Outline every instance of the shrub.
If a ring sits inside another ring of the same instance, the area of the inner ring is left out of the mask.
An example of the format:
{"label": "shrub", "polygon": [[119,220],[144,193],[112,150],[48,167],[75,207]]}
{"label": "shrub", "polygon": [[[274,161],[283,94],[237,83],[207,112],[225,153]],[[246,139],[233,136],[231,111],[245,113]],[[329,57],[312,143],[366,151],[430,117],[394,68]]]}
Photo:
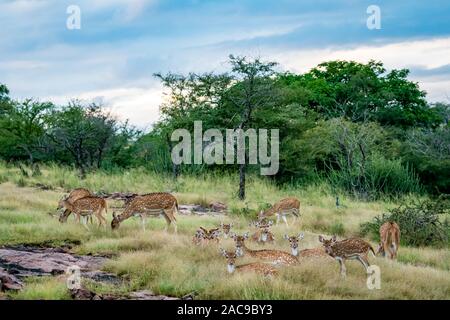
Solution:
{"label": "shrub", "polygon": [[379,241],[379,229],[381,225],[387,221],[395,221],[399,225],[401,232],[401,240],[402,244],[414,246],[423,246],[427,245],[440,246],[449,245],[450,225],[448,221],[448,217],[443,216],[450,214],[450,198],[447,196],[442,196],[434,200],[417,201],[410,204],[403,204],[396,208],[389,210],[389,212],[374,218],[373,221],[361,224],[361,233],[365,235],[369,234]]}

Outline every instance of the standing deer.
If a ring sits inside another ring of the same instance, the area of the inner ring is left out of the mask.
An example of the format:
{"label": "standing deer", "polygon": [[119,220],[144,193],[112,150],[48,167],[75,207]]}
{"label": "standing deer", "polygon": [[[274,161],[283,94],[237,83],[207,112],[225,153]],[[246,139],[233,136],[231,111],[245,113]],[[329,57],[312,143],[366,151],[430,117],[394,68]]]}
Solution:
{"label": "standing deer", "polygon": [[298,235],[292,236],[284,235],[284,239],[289,240],[292,255],[303,258],[330,258],[330,257],[325,251],[323,247],[308,249],[304,249],[299,251],[299,241],[303,239],[305,234],[301,233]]}
{"label": "standing deer", "polygon": [[106,225],[106,219],[103,215],[103,211],[107,214],[107,203],[103,198],[91,196],[87,196],[77,200],[72,203],[67,200],[61,200],[59,205],[72,212],[77,216],[79,223],[82,216],[83,218],[83,223],[86,228],[87,220],[89,216],[95,215],[99,223],[99,226]]}
{"label": "standing deer", "polygon": [[396,259],[400,241],[400,229],[397,223],[393,222],[385,222],[380,228],[379,233],[380,231],[380,243],[378,247],[377,254],[381,254],[385,257],[388,252],[388,258],[392,259]]}
{"label": "standing deer", "polygon": [[368,268],[370,265],[368,259],[368,254],[370,250],[375,256],[374,250],[371,245],[362,239],[358,238],[353,238],[337,241],[335,236],[328,240],[320,235],[319,240],[323,245],[327,254],[336,259],[340,263],[340,268],[341,276],[345,277],[346,273],[345,260],[352,259],[357,259],[364,267],[368,274]]}
{"label": "standing deer", "polygon": [[173,223],[175,233],[177,233],[177,229],[175,213],[178,212],[178,204],[176,199],[172,194],[160,192],[162,193],[152,193],[134,197],[126,207],[122,214],[117,215],[113,212],[113,219],[111,223],[111,226],[113,230],[117,229],[120,225],[121,222],[133,216],[139,216],[141,219],[143,229],[145,232],[146,216],[159,216],[161,215],[165,218],[167,225],[165,229],[167,231],[168,227]]}
{"label": "standing deer", "polygon": [[279,223],[281,217],[288,227],[288,223],[286,217],[288,214],[292,214],[298,218],[300,213],[300,202],[297,198],[293,197],[289,197],[279,201],[270,208],[266,210],[259,213],[259,219],[266,218],[271,216],[276,215],[277,218],[276,223]]}
{"label": "standing deer", "polygon": [[[90,196],[92,195],[90,191],[86,189],[82,188],[78,188],[73,190],[72,190],[68,196],[63,198],[62,200],[66,200],[70,202],[71,203],[73,203],[79,199]],[[72,211],[71,211],[67,209],[60,214],[59,218],[59,222],[64,223],[66,222]],[[62,208],[61,204],[62,202],[60,201],[56,211],[58,211]]]}
{"label": "standing deer", "polygon": [[271,261],[271,263],[276,265],[281,264],[290,265],[298,263],[298,258],[286,252],[278,250],[271,250],[267,249],[259,250],[252,250],[245,246],[245,240],[248,239],[248,232],[243,235],[244,236],[232,235],[235,242],[236,248],[236,252],[238,256],[242,256],[247,253],[250,257],[258,259]]}
{"label": "standing deer", "polygon": [[228,252],[221,248],[221,253],[227,260],[227,269],[230,274],[234,273],[235,271],[242,272],[249,272],[249,271],[258,273],[262,274],[266,276],[272,276],[277,274],[277,269],[270,264],[257,262],[240,265],[236,266],[235,262],[238,255],[236,252],[228,251]]}

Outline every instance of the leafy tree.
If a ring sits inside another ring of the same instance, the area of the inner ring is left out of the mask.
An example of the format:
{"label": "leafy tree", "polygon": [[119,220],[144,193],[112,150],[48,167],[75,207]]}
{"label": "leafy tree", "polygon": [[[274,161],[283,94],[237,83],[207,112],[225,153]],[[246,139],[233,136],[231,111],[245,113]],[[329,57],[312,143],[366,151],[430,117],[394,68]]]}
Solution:
{"label": "leafy tree", "polygon": [[47,102],[43,103],[29,99],[22,102],[9,102],[9,109],[4,110],[3,114],[0,118],[0,143],[1,153],[4,158],[16,160],[27,158],[32,165],[37,154],[42,156],[42,139],[45,133],[45,123],[46,115],[54,108],[53,104]]}

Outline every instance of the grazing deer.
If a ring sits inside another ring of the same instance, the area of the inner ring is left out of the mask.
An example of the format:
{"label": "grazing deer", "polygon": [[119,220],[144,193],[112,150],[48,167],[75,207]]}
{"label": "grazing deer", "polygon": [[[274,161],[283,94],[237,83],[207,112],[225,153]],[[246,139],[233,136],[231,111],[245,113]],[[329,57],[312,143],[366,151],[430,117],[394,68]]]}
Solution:
{"label": "grazing deer", "polygon": [[270,250],[266,249],[260,250],[252,250],[245,246],[245,240],[248,239],[248,232],[243,235],[244,236],[232,235],[235,242],[236,248],[236,252],[238,256],[242,256],[247,253],[250,257],[265,260],[271,261],[274,265],[281,264],[290,265],[298,263],[298,258],[286,252],[278,250]]}
{"label": "grazing deer", "polygon": [[231,234],[231,230],[233,226],[233,223],[225,224],[222,222],[220,225],[220,229],[222,229],[222,233],[225,239],[227,239]]}
{"label": "grazing deer", "polygon": [[207,243],[211,242],[215,242],[217,243],[219,242],[220,230],[219,228],[215,228],[208,230],[202,227],[200,227],[196,232],[196,233],[193,238],[193,240],[194,244],[198,245]]}
{"label": "grazing deer", "polygon": [[306,258],[330,258],[330,257],[325,251],[323,247],[308,249],[304,249],[299,251],[299,241],[303,239],[305,234],[301,233],[299,235],[293,236],[284,235],[284,239],[288,240],[290,244],[291,252],[292,255],[297,257]]}
{"label": "grazing deer", "polygon": [[377,254],[381,254],[385,257],[388,252],[388,258],[392,259],[396,259],[400,241],[400,229],[397,223],[393,222],[385,222],[380,228],[379,233],[380,231],[380,243],[378,247]]}
{"label": "grazing deer", "polygon": [[[92,195],[90,191],[86,189],[82,188],[79,188],[72,190],[68,196],[64,197],[60,200],[66,200],[72,203],[79,199],[90,196]],[[61,223],[65,223],[70,215],[71,211],[67,209],[60,214],[59,218],[59,222]],[[60,201],[58,205],[57,210],[58,211],[63,208],[62,207],[62,202]]]}
{"label": "grazing deer", "polygon": [[364,267],[367,273],[370,265],[368,259],[368,254],[370,250],[375,255],[374,250],[371,245],[362,239],[358,238],[353,238],[337,241],[335,236],[328,240],[320,235],[319,240],[323,245],[327,254],[334,258],[339,262],[341,275],[344,277],[346,276],[345,260],[353,259],[357,259]]}
{"label": "grazing deer", "polygon": [[273,276],[278,273],[277,269],[270,264],[257,262],[240,265],[236,266],[235,262],[238,256],[237,252],[229,251],[225,251],[222,247],[220,250],[222,255],[227,259],[227,269],[230,274],[234,273],[235,271],[242,272],[254,272],[262,274],[265,276]]}
{"label": "grazing deer", "polygon": [[86,229],[87,219],[90,216],[95,215],[99,223],[99,226],[106,225],[106,219],[103,215],[103,211],[107,214],[107,203],[103,198],[91,196],[87,196],[77,200],[72,203],[65,199],[61,200],[59,206],[71,211],[77,216],[79,223],[83,216],[83,222]]}
{"label": "grazing deer", "polygon": [[266,218],[271,216],[276,215],[277,218],[276,223],[278,223],[281,217],[287,226],[288,226],[286,215],[291,214],[298,218],[300,213],[300,201],[296,198],[290,197],[281,200],[268,209],[259,213],[259,219]]}
{"label": "grazing deer", "polygon": [[111,226],[113,230],[117,229],[120,225],[121,222],[133,216],[139,216],[141,220],[144,232],[145,231],[146,217],[149,216],[159,216],[161,215],[165,218],[167,225],[165,229],[167,231],[168,227],[173,223],[175,233],[177,233],[177,229],[175,213],[178,212],[178,204],[176,199],[172,194],[160,192],[162,193],[152,193],[134,197],[126,207],[122,214],[117,215],[113,212],[113,219],[111,223]]}
{"label": "grazing deer", "polygon": [[252,240],[260,244],[264,244],[267,242],[273,243],[275,239],[274,234],[269,230],[273,223],[274,222],[270,221],[266,224],[262,224],[261,222],[256,222],[255,226],[260,229],[256,231],[252,236]]}

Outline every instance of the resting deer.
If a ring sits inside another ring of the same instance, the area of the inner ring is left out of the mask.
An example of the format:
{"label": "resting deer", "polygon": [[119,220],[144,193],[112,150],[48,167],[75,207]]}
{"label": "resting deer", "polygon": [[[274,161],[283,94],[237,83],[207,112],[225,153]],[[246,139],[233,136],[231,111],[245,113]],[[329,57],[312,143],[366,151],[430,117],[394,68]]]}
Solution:
{"label": "resting deer", "polygon": [[367,273],[370,265],[368,259],[368,254],[370,250],[375,255],[374,250],[370,244],[363,240],[358,238],[353,238],[337,241],[335,236],[328,240],[320,235],[319,240],[323,245],[327,254],[334,258],[339,262],[341,275],[344,277],[346,276],[345,260],[352,259],[357,259],[364,267]]}
{"label": "resting deer", "polygon": [[198,245],[207,243],[211,242],[215,242],[218,243],[219,241],[220,232],[219,228],[215,228],[208,230],[202,227],[200,227],[196,232],[196,233],[193,238],[193,242]]}
{"label": "resting deer", "polygon": [[330,258],[330,257],[325,251],[323,247],[308,249],[304,249],[299,251],[299,241],[303,239],[305,234],[301,233],[299,235],[293,236],[284,235],[284,239],[288,240],[290,244],[291,252],[292,255],[297,257],[306,258]]}
{"label": "resting deer", "polygon": [[392,259],[396,259],[400,241],[400,229],[397,223],[393,222],[385,222],[380,228],[380,243],[378,247],[377,254],[381,254],[385,257],[388,252],[388,258]]}
{"label": "resting deer", "polygon": [[274,265],[281,264],[290,265],[298,263],[298,258],[286,252],[278,250],[271,250],[267,249],[259,250],[252,250],[245,246],[245,240],[248,239],[248,232],[243,235],[244,236],[232,235],[235,242],[236,248],[236,252],[238,256],[242,256],[246,254],[253,258],[270,261]]}
{"label": "resting deer", "polygon": [[81,217],[83,217],[83,222],[85,227],[87,228],[86,223],[89,216],[95,215],[99,223],[99,226],[106,225],[106,219],[103,215],[103,211],[107,214],[107,205],[106,201],[102,198],[92,196],[84,197],[79,199],[72,203],[67,200],[60,200],[60,207],[64,207],[65,209],[69,210],[75,214],[80,222]]}
{"label": "resting deer", "polygon": [[286,217],[289,214],[291,214],[298,218],[300,213],[300,201],[296,198],[290,197],[281,200],[268,209],[259,213],[259,219],[266,218],[275,215],[277,219],[276,222],[278,224],[281,217],[288,227],[288,223]]}
{"label": "resting deer", "polygon": [[229,251],[228,252],[221,248],[221,253],[227,260],[227,269],[230,274],[234,273],[235,271],[242,272],[254,272],[262,274],[266,276],[272,276],[278,273],[277,269],[270,264],[257,262],[240,265],[236,266],[235,262],[238,256],[237,252]]}
{"label": "resting deer", "polygon": [[168,193],[152,193],[134,197],[132,201],[126,206],[122,214],[117,215],[113,212],[113,219],[111,223],[112,230],[116,229],[120,226],[121,222],[133,216],[139,216],[141,220],[144,232],[145,231],[146,217],[149,216],[159,216],[161,215],[165,218],[167,225],[165,229],[167,231],[168,227],[173,223],[175,233],[177,233],[177,229],[175,213],[178,211],[178,204],[176,198],[172,195]]}
{"label": "resting deer", "polygon": [[256,222],[255,226],[260,229],[256,231],[252,236],[252,240],[260,244],[264,244],[268,242],[273,243],[275,239],[274,234],[269,230],[273,223],[274,222],[270,221],[266,224],[262,224],[261,222]]}
{"label": "resting deer", "polygon": [[[72,190],[68,196],[60,200],[66,200],[70,202],[70,203],[74,203],[77,200],[82,198],[87,197],[92,195],[90,191],[86,189],[82,188],[79,188]],[[64,223],[66,222],[71,213],[71,211],[67,209],[60,214],[59,218],[59,222]],[[60,201],[56,211],[58,211],[63,208],[62,207],[62,201]]]}
{"label": "resting deer", "polygon": [[227,239],[231,234],[231,230],[233,226],[233,223],[225,224],[222,222],[220,225],[221,230],[222,228],[222,233],[224,237],[224,239]]}

